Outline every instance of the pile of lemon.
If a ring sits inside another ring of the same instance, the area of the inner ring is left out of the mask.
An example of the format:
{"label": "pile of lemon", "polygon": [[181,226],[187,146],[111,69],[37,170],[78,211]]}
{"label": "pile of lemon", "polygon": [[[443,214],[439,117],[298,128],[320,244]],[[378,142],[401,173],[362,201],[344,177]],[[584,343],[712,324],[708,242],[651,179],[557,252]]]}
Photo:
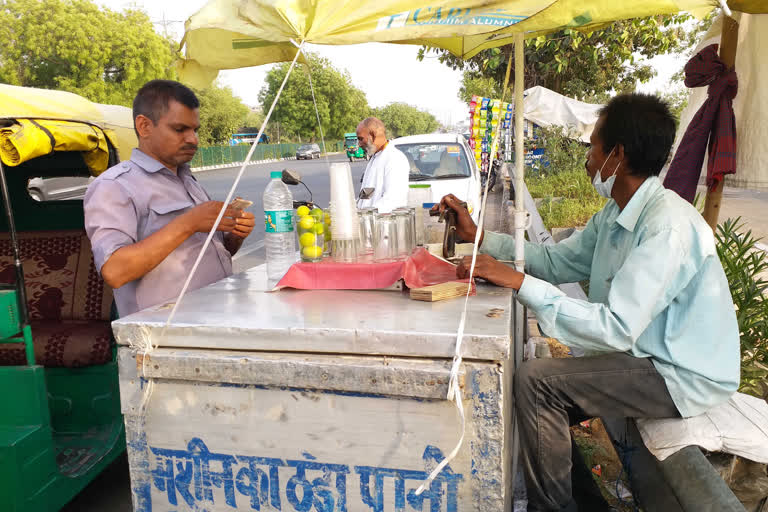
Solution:
{"label": "pile of lemon", "polygon": [[312,209],[306,206],[299,206],[296,211],[299,245],[301,249],[302,261],[309,262],[321,261],[326,241],[330,234],[330,217],[326,217],[322,209],[316,207]]}

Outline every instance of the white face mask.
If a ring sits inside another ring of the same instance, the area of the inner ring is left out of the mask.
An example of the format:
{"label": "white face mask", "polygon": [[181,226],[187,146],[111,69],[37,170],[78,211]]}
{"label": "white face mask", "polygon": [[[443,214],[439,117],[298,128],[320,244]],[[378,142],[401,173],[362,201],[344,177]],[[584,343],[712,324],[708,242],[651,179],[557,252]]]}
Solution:
{"label": "white face mask", "polygon": [[616,178],[616,174],[621,162],[618,163],[614,170],[612,175],[604,181],[602,181],[602,172],[603,168],[613,153],[615,146],[611,151],[598,172],[594,176],[592,183],[598,194],[604,198],[611,199],[611,192]]}

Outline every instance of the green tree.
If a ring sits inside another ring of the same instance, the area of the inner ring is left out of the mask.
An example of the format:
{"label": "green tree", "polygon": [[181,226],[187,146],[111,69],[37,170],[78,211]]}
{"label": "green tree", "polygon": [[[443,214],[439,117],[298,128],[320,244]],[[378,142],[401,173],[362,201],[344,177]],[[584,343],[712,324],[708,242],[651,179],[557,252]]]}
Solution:
{"label": "green tree", "polygon": [[265,118],[264,113],[260,110],[251,110],[247,115],[244,124],[246,126],[255,127],[260,128]]}
{"label": "green tree", "polygon": [[667,102],[675,118],[679,121],[682,112],[688,104],[688,100],[689,90],[678,87],[674,89],[665,91],[661,96],[663,100]]}
{"label": "green tree", "polygon": [[[599,99],[607,91],[625,92],[634,90],[637,81],[646,82],[655,75],[655,70],[644,60],[660,54],[677,51],[689,44],[682,23],[690,17],[686,14],[671,16],[659,16],[615,22],[602,30],[585,33],[569,28],[550,35],[528,39],[525,43],[525,88],[540,85],[565,95],[584,100]],[[479,92],[478,86],[490,86],[483,95],[500,93],[510,52],[514,51],[512,45],[483,51],[465,62],[445,51],[423,47],[419,53],[420,60],[430,52],[438,53],[440,61],[453,68],[465,70],[460,98],[465,101]],[[488,85],[479,80],[488,78],[492,79]]]}
{"label": "green tree", "polygon": [[[306,53],[309,66],[297,65],[289,78],[272,114],[270,126],[279,121],[282,138],[320,141],[321,134],[319,128],[310,86],[309,72],[311,68],[312,83],[323,133],[326,140],[340,140],[346,132],[353,131],[359,122],[371,112],[364,93],[352,84],[349,74],[332,66],[330,61],[315,54]],[[267,73],[264,86],[259,97],[264,111],[268,110],[289,68],[289,64],[284,63],[274,67]]]}
{"label": "green tree", "polygon": [[[458,95],[461,100],[468,104],[473,96],[488,97],[497,99],[501,99],[501,90],[504,83],[498,84],[495,78],[490,76],[481,76],[479,73],[467,71],[463,73],[462,81]],[[510,101],[512,91],[510,87],[505,97]]]}
{"label": "green tree", "polygon": [[395,102],[381,108],[374,109],[372,114],[380,119],[386,127],[388,138],[394,138],[416,134],[432,133],[438,129],[440,125],[436,119],[432,114],[405,103]]}
{"label": "green tree", "polygon": [[120,13],[100,8],[90,0],[5,0],[0,8],[0,81],[9,84],[71,91],[97,102],[130,105],[137,90],[147,81],[156,78],[173,78],[175,71],[172,65],[175,58],[174,44],[156,33],[148,16],[143,12],[130,9]]}
{"label": "green tree", "polygon": [[206,89],[195,91],[200,101],[200,127],[198,134],[201,145],[227,144],[231,137],[240,127],[245,126],[250,110],[239,98],[235,96],[229,87],[221,87],[215,84]]}

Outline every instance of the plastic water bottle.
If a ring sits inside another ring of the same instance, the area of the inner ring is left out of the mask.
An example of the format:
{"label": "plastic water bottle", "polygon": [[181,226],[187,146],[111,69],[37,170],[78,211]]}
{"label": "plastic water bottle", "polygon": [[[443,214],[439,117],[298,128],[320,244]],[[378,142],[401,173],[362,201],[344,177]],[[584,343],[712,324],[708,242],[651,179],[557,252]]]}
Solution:
{"label": "plastic water bottle", "polygon": [[270,281],[277,281],[281,279],[296,260],[296,253],[295,236],[293,222],[293,202],[292,195],[287,185],[281,181],[281,171],[272,171],[271,180],[265,189],[263,195],[263,205],[265,216],[265,240],[267,276]]}

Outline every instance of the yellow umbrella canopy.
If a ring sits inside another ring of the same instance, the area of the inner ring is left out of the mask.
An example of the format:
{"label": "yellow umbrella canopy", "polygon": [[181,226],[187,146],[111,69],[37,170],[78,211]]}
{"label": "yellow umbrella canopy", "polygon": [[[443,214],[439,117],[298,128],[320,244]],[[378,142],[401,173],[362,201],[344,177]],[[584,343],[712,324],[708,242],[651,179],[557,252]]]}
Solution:
{"label": "yellow umbrella canopy", "polygon": [[[555,31],[568,27],[583,30],[593,30],[615,20],[686,11],[703,13],[718,5],[717,0],[647,0],[635,2],[611,0],[444,0],[440,3],[416,2],[412,0],[380,0],[373,2],[338,0],[212,0],[187,21],[184,42],[185,57],[180,64],[181,78],[197,86],[210,83],[220,69],[230,69],[291,60],[296,54],[295,42],[335,45],[380,42],[407,44],[424,44],[444,49],[461,58],[468,58],[487,48],[511,43],[516,33],[523,33],[528,37]],[[731,0],[732,8],[749,12],[768,12],[767,0]]]}

